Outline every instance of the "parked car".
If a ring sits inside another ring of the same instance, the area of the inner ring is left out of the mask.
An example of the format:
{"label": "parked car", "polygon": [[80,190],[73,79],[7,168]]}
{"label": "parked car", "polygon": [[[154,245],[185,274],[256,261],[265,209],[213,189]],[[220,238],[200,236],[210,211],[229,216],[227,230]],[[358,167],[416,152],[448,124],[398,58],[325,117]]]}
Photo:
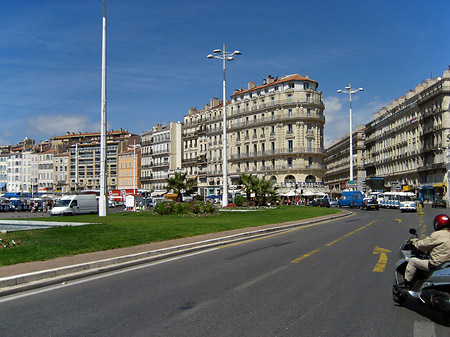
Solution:
{"label": "parked car", "polygon": [[330,203],[328,198],[317,198],[311,202],[311,206],[326,207],[330,207]]}
{"label": "parked car", "polygon": [[416,212],[417,210],[417,202],[412,199],[413,198],[408,197],[404,197],[400,200],[400,204],[399,208],[401,212],[409,211]]}
{"label": "parked car", "polygon": [[330,207],[338,207],[338,201],[336,200],[330,200]]}
{"label": "parked car", "polygon": [[360,209],[367,210],[379,210],[379,205],[376,199],[370,198],[365,198],[362,203],[360,207]]}
{"label": "parked car", "polygon": [[441,199],[435,199],[432,203],[432,207],[435,208],[441,207],[442,208],[446,208],[447,204],[445,200]]}

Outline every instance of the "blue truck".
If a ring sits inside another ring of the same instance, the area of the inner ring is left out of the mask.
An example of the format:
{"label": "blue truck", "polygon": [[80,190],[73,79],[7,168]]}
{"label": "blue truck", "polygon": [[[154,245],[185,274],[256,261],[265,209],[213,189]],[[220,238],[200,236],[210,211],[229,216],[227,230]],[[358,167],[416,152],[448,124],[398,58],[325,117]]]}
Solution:
{"label": "blue truck", "polygon": [[344,191],[338,201],[338,207],[344,207],[342,206],[351,207],[360,207],[363,201],[364,197],[363,193],[360,191]]}

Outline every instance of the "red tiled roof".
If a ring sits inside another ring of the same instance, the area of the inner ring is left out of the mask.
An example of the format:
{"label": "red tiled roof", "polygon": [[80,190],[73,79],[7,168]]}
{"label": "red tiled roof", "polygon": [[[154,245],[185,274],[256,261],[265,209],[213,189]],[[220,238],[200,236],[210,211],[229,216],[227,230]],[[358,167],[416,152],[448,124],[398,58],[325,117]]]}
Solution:
{"label": "red tiled roof", "polygon": [[292,75],[284,76],[273,82],[264,84],[251,89],[242,90],[237,92],[230,96],[232,97],[244,93],[276,85],[277,84],[284,83],[286,82],[295,80],[300,81],[307,81],[312,82],[318,84],[318,82],[302,76],[298,74],[296,74]]}

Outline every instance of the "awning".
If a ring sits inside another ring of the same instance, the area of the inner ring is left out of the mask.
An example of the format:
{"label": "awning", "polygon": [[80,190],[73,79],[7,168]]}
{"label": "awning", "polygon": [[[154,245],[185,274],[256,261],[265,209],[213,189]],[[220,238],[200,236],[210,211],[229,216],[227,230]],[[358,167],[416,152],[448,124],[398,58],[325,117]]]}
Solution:
{"label": "awning", "polygon": [[434,188],[439,188],[446,187],[446,183],[436,183],[434,184],[433,185]]}

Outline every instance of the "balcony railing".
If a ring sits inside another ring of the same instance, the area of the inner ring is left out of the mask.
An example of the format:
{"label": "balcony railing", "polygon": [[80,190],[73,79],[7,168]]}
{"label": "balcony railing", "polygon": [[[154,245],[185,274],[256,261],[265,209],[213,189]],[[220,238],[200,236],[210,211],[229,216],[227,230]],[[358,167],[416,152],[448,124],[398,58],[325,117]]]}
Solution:
{"label": "balcony railing", "polygon": [[320,148],[307,148],[303,147],[301,148],[286,148],[273,150],[241,153],[239,154],[231,154],[229,157],[230,160],[238,160],[247,158],[260,157],[279,155],[298,154],[325,154],[325,150]]}

